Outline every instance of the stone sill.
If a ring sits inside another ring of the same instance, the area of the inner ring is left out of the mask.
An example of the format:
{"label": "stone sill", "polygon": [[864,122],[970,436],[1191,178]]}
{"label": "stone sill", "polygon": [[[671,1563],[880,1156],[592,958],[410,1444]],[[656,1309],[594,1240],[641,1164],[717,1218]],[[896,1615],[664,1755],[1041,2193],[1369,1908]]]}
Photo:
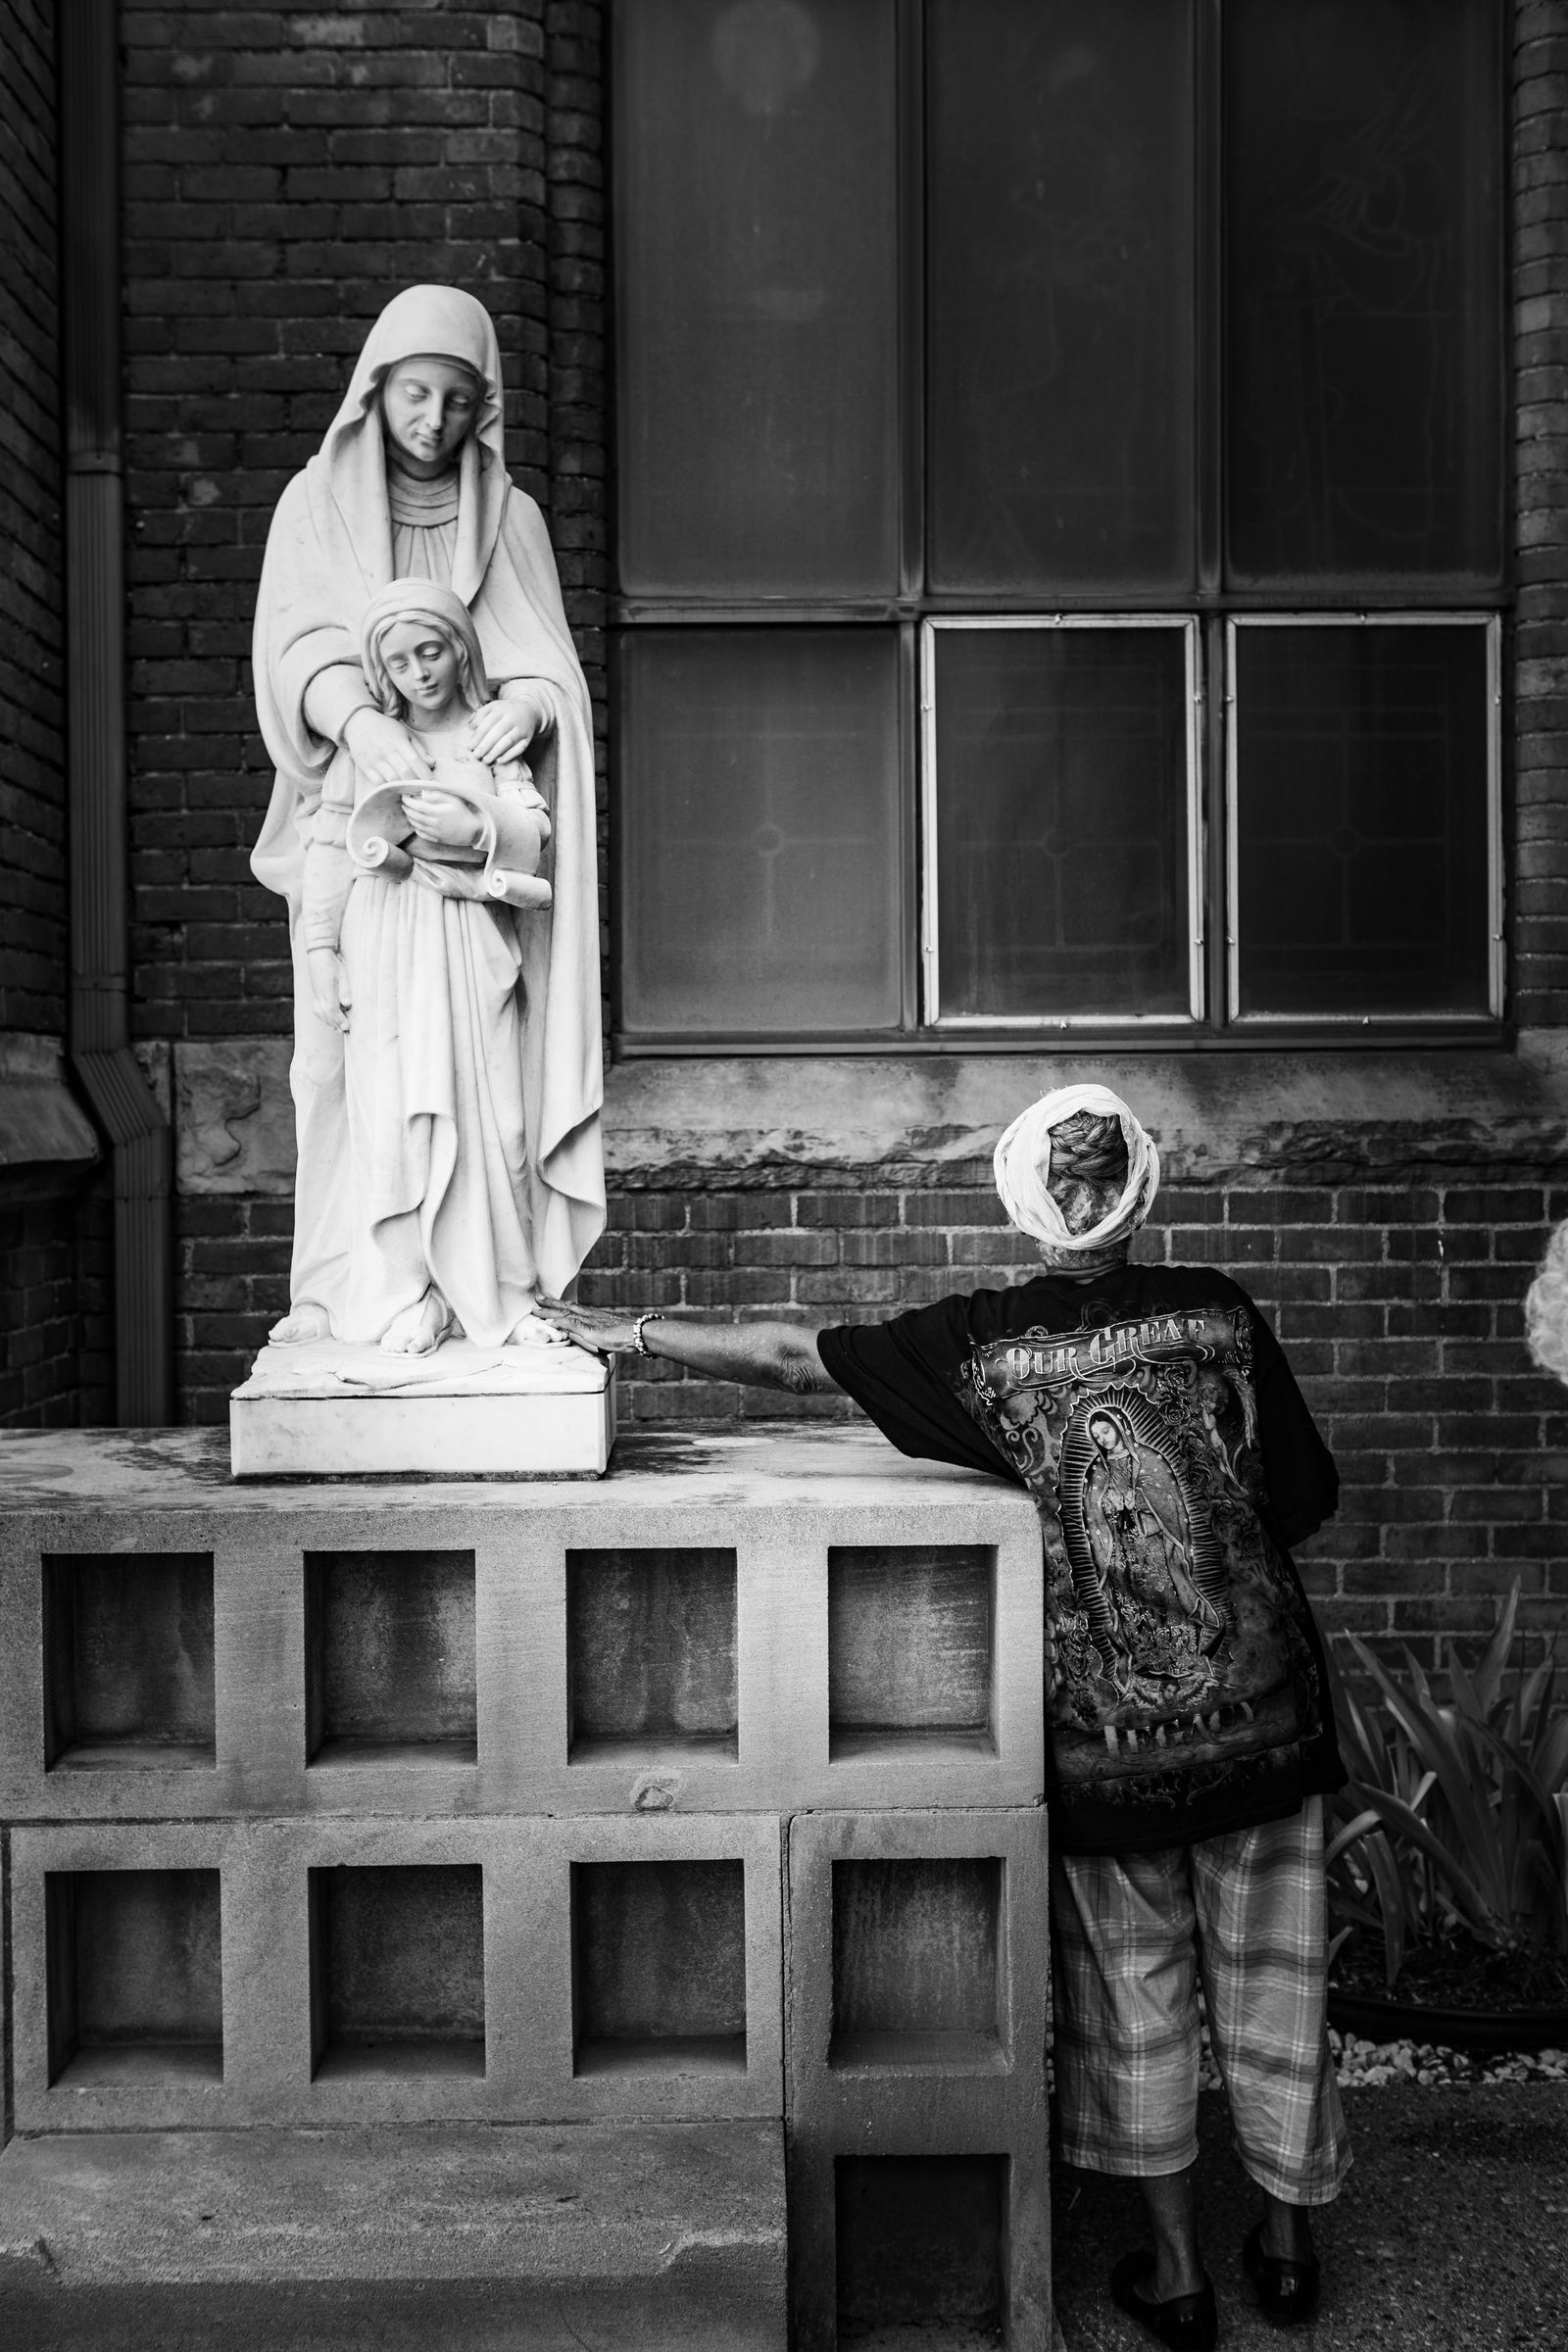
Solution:
{"label": "stone sill", "polygon": [[[963,1182],[986,1177],[994,1142],[1018,1109],[1049,1088],[1097,1077],[1116,1086],[1156,1137],[1169,1182],[1258,1182],[1287,1169],[1303,1181],[1403,1180],[1444,1168],[1541,1171],[1568,1168],[1568,1031],[1524,1030],[1510,1047],[1170,1053],[762,1056],[641,1059],[612,1065],[606,1075],[605,1151],[612,1188]],[[289,1195],[295,1159],[286,1039],[179,1041],[172,1051],[178,1191],[184,1194]]]}
{"label": "stone sill", "polygon": [[606,1160],[621,1186],[697,1185],[710,1181],[851,1183],[869,1173],[888,1181],[962,1180],[988,1169],[996,1139],[1019,1109],[1051,1088],[1095,1080],[1114,1086],[1156,1137],[1167,1180],[1212,1183],[1287,1170],[1331,1181],[1349,1172],[1381,1172],[1386,1182],[1406,1168],[1446,1165],[1557,1168],[1568,1163],[1568,1031],[1520,1031],[1511,1050],[1465,1047],[1294,1052],[1052,1054],[636,1059],[607,1073]]}

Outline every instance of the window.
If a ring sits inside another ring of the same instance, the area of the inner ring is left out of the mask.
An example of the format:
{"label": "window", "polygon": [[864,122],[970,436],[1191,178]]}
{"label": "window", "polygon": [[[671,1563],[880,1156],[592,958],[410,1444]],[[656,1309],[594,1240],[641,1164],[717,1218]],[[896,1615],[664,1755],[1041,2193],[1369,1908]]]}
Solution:
{"label": "window", "polygon": [[616,370],[616,1034],[624,1052],[1161,1035],[1486,1023],[1501,1013],[1498,616],[1504,605],[1501,331],[1501,13],[1485,0],[622,0],[613,13]]}

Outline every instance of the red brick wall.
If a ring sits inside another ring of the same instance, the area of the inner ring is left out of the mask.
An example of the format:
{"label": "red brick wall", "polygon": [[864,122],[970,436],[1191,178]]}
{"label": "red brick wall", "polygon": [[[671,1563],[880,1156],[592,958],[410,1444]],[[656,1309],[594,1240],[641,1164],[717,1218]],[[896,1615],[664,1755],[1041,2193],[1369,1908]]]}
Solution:
{"label": "red brick wall", "polygon": [[270,778],[255,727],[248,660],[255,589],[269,519],[283,483],[318,447],[371,318],[404,284],[457,282],[484,299],[497,323],[509,388],[509,461],[520,485],[549,503],[551,317],[546,249],[545,0],[313,13],[123,0],[126,394],[133,906],[138,1033],[151,1036],[256,1035],[289,1028],[287,942],[278,902],[251,879],[247,858],[267,804]]}
{"label": "red brick wall", "polygon": [[59,404],[53,9],[43,0],[10,0],[0,53],[0,409],[4,421],[4,464],[0,467],[0,1028],[62,1035],[66,1017],[65,786],[64,782],[62,495]]}

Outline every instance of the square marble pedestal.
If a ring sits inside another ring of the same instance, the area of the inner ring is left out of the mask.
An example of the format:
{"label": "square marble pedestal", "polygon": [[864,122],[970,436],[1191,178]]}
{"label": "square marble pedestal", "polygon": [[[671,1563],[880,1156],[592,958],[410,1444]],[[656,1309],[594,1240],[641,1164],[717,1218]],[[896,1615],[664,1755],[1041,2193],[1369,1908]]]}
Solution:
{"label": "square marble pedestal", "polygon": [[428,1358],[390,1358],[373,1346],[353,1347],[331,1342],[264,1349],[230,1402],[231,1470],[235,1477],[391,1475],[603,1476],[615,1433],[613,1370],[604,1360],[577,1347],[483,1348],[466,1341],[449,1341]]}

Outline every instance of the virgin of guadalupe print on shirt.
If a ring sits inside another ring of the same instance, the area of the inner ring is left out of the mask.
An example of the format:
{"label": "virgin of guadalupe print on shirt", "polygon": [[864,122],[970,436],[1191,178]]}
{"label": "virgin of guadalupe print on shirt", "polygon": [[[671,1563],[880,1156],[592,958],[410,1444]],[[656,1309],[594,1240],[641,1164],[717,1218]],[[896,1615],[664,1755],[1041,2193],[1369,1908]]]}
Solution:
{"label": "virgin of guadalupe print on shirt", "polygon": [[1268,1533],[1248,1313],[1217,1301],[1067,1332],[1037,1328],[972,1348],[958,1374],[961,1400],[1031,1491],[1043,1528],[1047,1592],[1047,1704],[1056,1772],[1066,1800],[1158,1812],[1231,1794],[1293,1767],[1322,1717],[1321,1672],[1298,1587]]}

